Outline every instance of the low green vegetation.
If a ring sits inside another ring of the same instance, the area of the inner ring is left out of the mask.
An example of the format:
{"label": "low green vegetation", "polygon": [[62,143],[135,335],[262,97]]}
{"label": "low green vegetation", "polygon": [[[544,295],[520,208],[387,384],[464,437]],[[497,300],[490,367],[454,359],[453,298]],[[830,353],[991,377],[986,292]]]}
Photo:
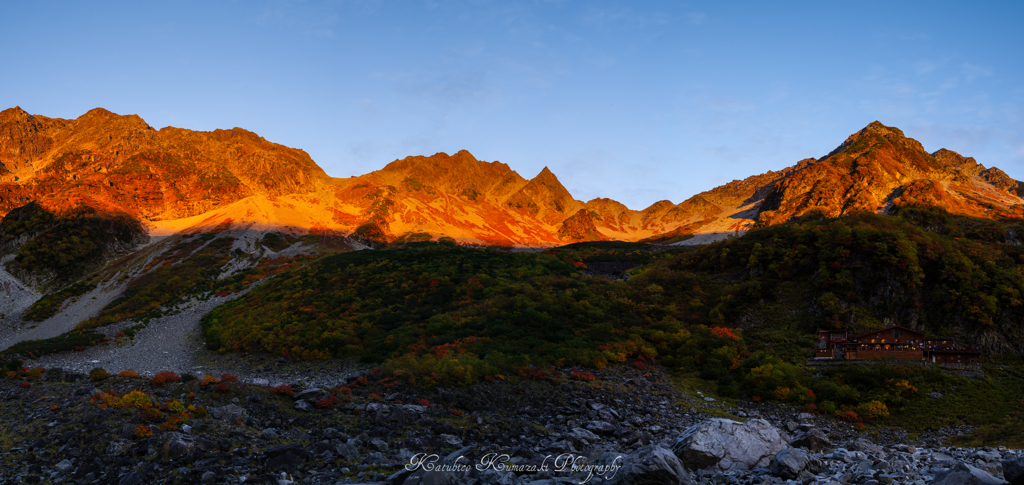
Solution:
{"label": "low green vegetation", "polygon": [[[896,217],[864,213],[831,219],[812,214],[788,223],[755,230],[743,237],[697,247],[655,251],[647,244],[603,241],[574,244],[539,253],[519,253],[435,243],[413,233],[404,238],[403,247],[341,253],[317,258],[281,259],[218,281],[215,277],[230,257],[232,239],[199,234],[182,240],[97,316],[80,325],[79,332],[126,319],[146,320],[181,298],[205,292],[228,295],[272,274],[276,279],[210,312],[201,322],[209,347],[221,351],[267,352],[305,360],[354,357],[381,364],[400,379],[423,385],[469,384],[481,379],[544,378],[554,365],[600,368],[619,362],[643,368],[655,363],[674,372],[681,383],[697,381],[723,398],[779,401],[853,422],[901,426],[916,432],[965,423],[979,428],[959,442],[973,444],[1018,443],[1024,426],[1021,363],[1013,359],[986,369],[984,379],[967,379],[936,368],[890,363],[809,366],[818,328],[848,328],[857,333],[896,324],[917,328],[932,336],[955,336],[962,341],[985,342],[988,355],[1014,350],[1024,316],[1024,248],[1014,243],[1020,223],[956,217],[937,210],[904,207]],[[637,263],[626,282],[583,276],[579,269],[602,261]],[[267,235],[262,243],[270,249],[292,243],[287,237]],[[55,342],[35,342],[33,353]]]}
{"label": "low green vegetation", "polygon": [[162,309],[188,297],[214,291],[218,285],[216,278],[231,258],[230,251],[235,240],[230,237],[215,238],[213,234],[204,234],[181,240],[164,258],[152,263],[145,274],[131,281],[123,295],[102,309],[98,315],[79,324],[75,330],[87,330],[130,319],[145,320],[161,316]]}
{"label": "low green vegetation", "polygon": [[76,298],[96,288],[97,278],[95,274],[91,276],[64,288],[57,292],[44,296],[32,304],[23,316],[24,319],[34,321],[42,321],[54,316],[68,298]]}
{"label": "low green vegetation", "polygon": [[4,353],[27,356],[33,358],[52,353],[79,351],[106,341],[106,337],[102,334],[92,331],[79,331],[66,333],[52,338],[22,341],[8,348]]}
{"label": "low green vegetation", "polygon": [[268,232],[264,236],[260,244],[274,252],[279,252],[289,247],[297,241],[297,238],[289,235],[272,232]]}
{"label": "low green vegetation", "polygon": [[[818,371],[806,367],[819,328],[852,328],[856,333],[895,324],[913,326],[935,336],[955,335],[975,341],[1012,342],[1021,324],[1024,250],[1007,242],[1018,224],[952,216],[932,209],[903,208],[897,217],[863,213],[832,220],[813,214],[789,223],[752,231],[745,236],[709,245],[658,252],[640,243],[594,242],[574,244],[541,253],[515,253],[424,243],[407,244],[406,248],[338,254],[279,274],[278,280],[212,312],[203,320],[205,335],[212,348],[234,351],[264,351],[306,359],[356,356],[371,362],[382,362],[398,376],[419,383],[461,383],[508,374],[531,376],[551,365],[581,365],[599,368],[618,361],[644,367],[654,361],[684,377],[701,379],[725,397],[786,402],[852,421],[899,425],[918,430],[967,422],[982,426],[991,419],[994,426],[982,442],[1005,441],[1015,412],[972,401],[983,395],[1004,396],[1000,403],[1012,403],[1019,386],[1001,369],[982,380],[970,380],[929,368],[849,365]],[[640,263],[626,283],[580,276],[580,264],[609,261]],[[958,410],[936,411],[940,402],[926,396],[930,391],[955,387],[942,393],[963,406]],[[963,416],[963,409],[978,409],[983,417]]]}
{"label": "low green vegetation", "polygon": [[577,261],[585,263],[596,262],[634,262],[648,265],[658,259],[665,259],[676,253],[687,250],[683,248],[670,251],[669,250],[653,251],[650,245],[643,243],[636,243],[616,241],[595,241],[576,243],[551,249],[547,252],[565,261]]}

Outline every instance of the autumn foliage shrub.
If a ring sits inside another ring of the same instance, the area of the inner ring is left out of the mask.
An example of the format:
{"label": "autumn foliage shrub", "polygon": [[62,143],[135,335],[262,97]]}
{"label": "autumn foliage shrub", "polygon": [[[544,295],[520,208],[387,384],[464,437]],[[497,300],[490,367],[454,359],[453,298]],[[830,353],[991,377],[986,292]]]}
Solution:
{"label": "autumn foliage shrub", "polygon": [[541,368],[530,366],[524,366],[519,369],[519,375],[521,379],[530,380],[543,380],[551,377],[554,373],[554,368]]}
{"label": "autumn foliage shrub", "polygon": [[877,419],[890,416],[890,414],[885,403],[875,400],[860,404],[856,409],[859,415],[866,419]]}
{"label": "autumn foliage shrub", "polygon": [[270,389],[270,392],[290,396],[296,395],[291,386],[286,385],[281,385]]}
{"label": "autumn foliage shrub", "polygon": [[317,408],[329,408],[337,404],[339,400],[336,395],[330,394],[328,397],[317,401],[314,403]]}
{"label": "autumn foliage shrub", "polygon": [[90,381],[102,381],[112,376],[105,370],[101,368],[95,368],[90,371],[89,375]]}
{"label": "autumn foliage shrub", "polygon": [[136,378],[141,376],[136,372],[131,370],[130,370],[126,370],[118,373],[117,376],[123,378]]}
{"label": "autumn foliage shrub", "polygon": [[864,420],[860,417],[859,417],[856,411],[845,406],[841,406],[835,413],[835,417],[839,419],[851,422],[860,422]]}
{"label": "autumn foliage shrub", "polygon": [[207,386],[213,384],[218,384],[222,380],[210,375],[205,375],[200,382],[200,386]]}
{"label": "autumn foliage shrub", "polygon": [[138,415],[146,422],[161,422],[164,418],[164,413],[159,409],[155,407],[151,406],[146,406],[139,409]]}
{"label": "autumn foliage shrub", "polygon": [[143,424],[139,424],[135,430],[135,436],[139,438],[145,438],[149,437],[153,435],[153,431],[147,426]]}
{"label": "autumn foliage shrub", "polygon": [[152,378],[151,381],[152,385],[161,386],[168,383],[176,383],[181,382],[180,376],[174,372],[170,371],[162,371]]}
{"label": "autumn foliage shrub", "polygon": [[574,380],[589,382],[589,381],[593,381],[597,378],[592,373],[585,371],[581,371],[575,368],[571,370],[569,377]]}
{"label": "autumn foliage shrub", "polygon": [[45,370],[43,367],[37,367],[27,371],[24,376],[26,380],[33,381],[37,380],[41,378]]}
{"label": "autumn foliage shrub", "polygon": [[147,405],[150,405],[152,401],[150,396],[146,393],[138,390],[134,390],[123,396],[120,400],[124,407],[131,407],[140,408]]}

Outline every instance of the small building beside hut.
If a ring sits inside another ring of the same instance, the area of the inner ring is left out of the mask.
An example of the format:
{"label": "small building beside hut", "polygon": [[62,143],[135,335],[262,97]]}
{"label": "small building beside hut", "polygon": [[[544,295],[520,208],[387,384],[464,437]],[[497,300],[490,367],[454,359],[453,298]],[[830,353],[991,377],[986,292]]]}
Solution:
{"label": "small building beside hut", "polygon": [[815,354],[815,359],[845,358],[845,346],[847,342],[848,333],[844,330],[818,330],[819,339]]}
{"label": "small building beside hut", "polygon": [[949,338],[937,339],[927,339],[922,332],[900,326],[894,326],[850,337],[847,332],[842,330],[818,330],[819,339],[815,353],[815,359],[877,360],[882,359],[907,360],[925,360],[938,363],[956,363],[977,364],[981,350],[957,347],[954,339]]}

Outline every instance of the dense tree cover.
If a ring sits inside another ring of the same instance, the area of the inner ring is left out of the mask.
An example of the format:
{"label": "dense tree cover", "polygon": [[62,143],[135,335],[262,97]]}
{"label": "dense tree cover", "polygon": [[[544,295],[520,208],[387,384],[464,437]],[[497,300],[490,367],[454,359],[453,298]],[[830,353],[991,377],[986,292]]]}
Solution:
{"label": "dense tree cover", "polygon": [[9,267],[13,272],[50,272],[62,281],[79,276],[101,263],[106,252],[113,248],[131,246],[144,235],[141,223],[127,216],[102,214],[89,207],[82,206],[62,214],[55,214],[33,202],[7,213],[0,224],[4,249],[16,253],[16,257]]}
{"label": "dense tree cover", "polygon": [[[699,247],[657,252],[643,245],[609,242],[580,243],[534,255],[421,243],[398,249],[337,254],[279,274],[276,280],[209,314],[203,323],[210,346],[226,350],[268,351],[301,358],[357,357],[384,364],[399,376],[422,383],[463,383],[510,374],[525,378],[544,374],[546,365],[585,365],[599,368],[616,361],[642,366],[654,361],[675,371],[715,383],[720,395],[796,403],[854,421],[886,418],[891,413],[919,415],[929,408],[919,389],[938,389],[949,383],[924,370],[850,366],[811,372],[802,363],[812,353],[816,328],[849,328],[859,332],[894,324],[917,327],[934,336],[955,334],[963,343],[984,344],[991,351],[1014,348],[1020,337],[1023,250],[1012,243],[1018,223],[964,218],[929,209],[903,208],[897,217],[863,213],[830,220],[814,213],[786,224],[751,231],[744,237]],[[579,267],[587,261],[631,261],[644,263],[626,283],[580,276]],[[952,424],[960,418],[947,412],[931,419]],[[1016,392],[1000,384],[993,392]]]}
{"label": "dense tree cover", "polygon": [[686,250],[682,248],[671,250],[662,247],[655,252],[649,244],[615,241],[594,241],[570,244],[552,249],[547,252],[564,260],[587,263],[592,262],[634,262],[646,264]]}
{"label": "dense tree cover", "polygon": [[472,354],[495,364],[495,368],[506,371],[512,366],[579,363],[595,366],[658,355],[658,344],[669,344],[675,338],[688,338],[676,306],[659,304],[662,289],[580,277],[576,267],[548,254],[515,253],[429,244],[404,249],[354,252],[327,257],[307,267],[281,273],[276,281],[210,313],[204,321],[208,341],[215,347],[234,350],[264,350],[307,358],[357,356],[373,362],[405,356]]}
{"label": "dense tree cover", "polygon": [[[1024,249],[1015,243],[1021,232],[1019,221],[995,221],[952,216],[940,210],[904,207],[896,217],[864,213],[829,219],[813,213],[788,223],[752,231],[745,236],[709,245],[666,251],[635,243],[597,242],[575,244],[540,253],[517,253],[426,242],[408,243],[402,248],[344,253],[308,260],[285,261],[217,281],[213,277],[228,260],[232,240],[205,235],[186,239],[83,329],[127,318],[144,318],[184,294],[197,291],[230,292],[271,274],[274,279],[205,316],[202,327],[211,348],[227,351],[266,351],[303,359],[354,357],[382,363],[396,375],[413,382],[455,384],[512,376],[526,378],[549,375],[551,365],[581,365],[599,368],[617,361],[642,367],[655,362],[681,374],[714,383],[720,395],[794,403],[852,420],[885,419],[891,413],[953,424],[961,418],[952,411],[932,415],[922,390],[949,387],[948,378],[916,368],[842,366],[809,372],[803,363],[811,354],[817,328],[851,328],[855,333],[894,324],[914,327],[936,336],[956,335],[960,342],[986,346],[987,351],[1017,350],[1021,336]],[[582,265],[608,261],[641,263],[625,282],[581,275]],[[990,392],[1011,395],[1020,388],[1000,381],[983,385]],[[973,397],[960,397],[969,406]]]}
{"label": "dense tree cover", "polygon": [[712,275],[736,285],[747,285],[748,292],[736,292],[737,302],[721,309],[732,322],[760,299],[778,297],[777,287],[795,283],[802,293],[801,299],[810,305],[815,325],[825,328],[850,328],[859,332],[896,324],[922,329],[928,334],[941,336],[956,335],[962,342],[985,346],[988,351],[1020,350],[1024,312],[1024,247],[1002,242],[1015,233],[1015,225],[951,216],[937,209],[918,210],[906,209],[902,218],[866,213],[831,219],[811,215],[797,222],[751,231],[745,237],[717,244],[699,247],[651,271],[668,270],[674,275],[691,273]]}

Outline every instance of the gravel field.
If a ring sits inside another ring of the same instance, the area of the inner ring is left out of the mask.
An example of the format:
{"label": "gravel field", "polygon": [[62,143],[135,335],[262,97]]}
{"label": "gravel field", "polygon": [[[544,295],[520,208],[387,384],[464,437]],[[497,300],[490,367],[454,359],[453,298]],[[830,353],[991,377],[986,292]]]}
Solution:
{"label": "gravel field", "polygon": [[[207,374],[219,376],[225,373],[235,374],[244,382],[267,385],[299,382],[309,386],[334,384],[341,376],[368,368],[353,361],[335,360],[320,362],[297,362],[271,355],[211,352],[205,348],[200,323],[203,316],[221,304],[242,296],[245,291],[225,297],[213,297],[208,300],[193,300],[176,308],[179,312],[150,321],[133,339],[99,345],[80,352],[64,353],[44,356],[32,362],[32,366],[57,367],[73,372],[86,373],[98,366],[114,374],[126,370],[132,370],[146,377],[167,370],[183,374],[189,373],[200,376]],[[98,329],[111,337],[136,322],[128,321]]]}
{"label": "gravel field", "polygon": [[124,283],[118,284],[112,281],[105,285],[100,284],[96,288],[82,296],[52,317],[42,322],[30,322],[22,321],[18,316],[6,318],[0,322],[0,350],[25,340],[51,338],[70,331],[79,323],[98,314],[100,310],[123,293],[128,284]]}

